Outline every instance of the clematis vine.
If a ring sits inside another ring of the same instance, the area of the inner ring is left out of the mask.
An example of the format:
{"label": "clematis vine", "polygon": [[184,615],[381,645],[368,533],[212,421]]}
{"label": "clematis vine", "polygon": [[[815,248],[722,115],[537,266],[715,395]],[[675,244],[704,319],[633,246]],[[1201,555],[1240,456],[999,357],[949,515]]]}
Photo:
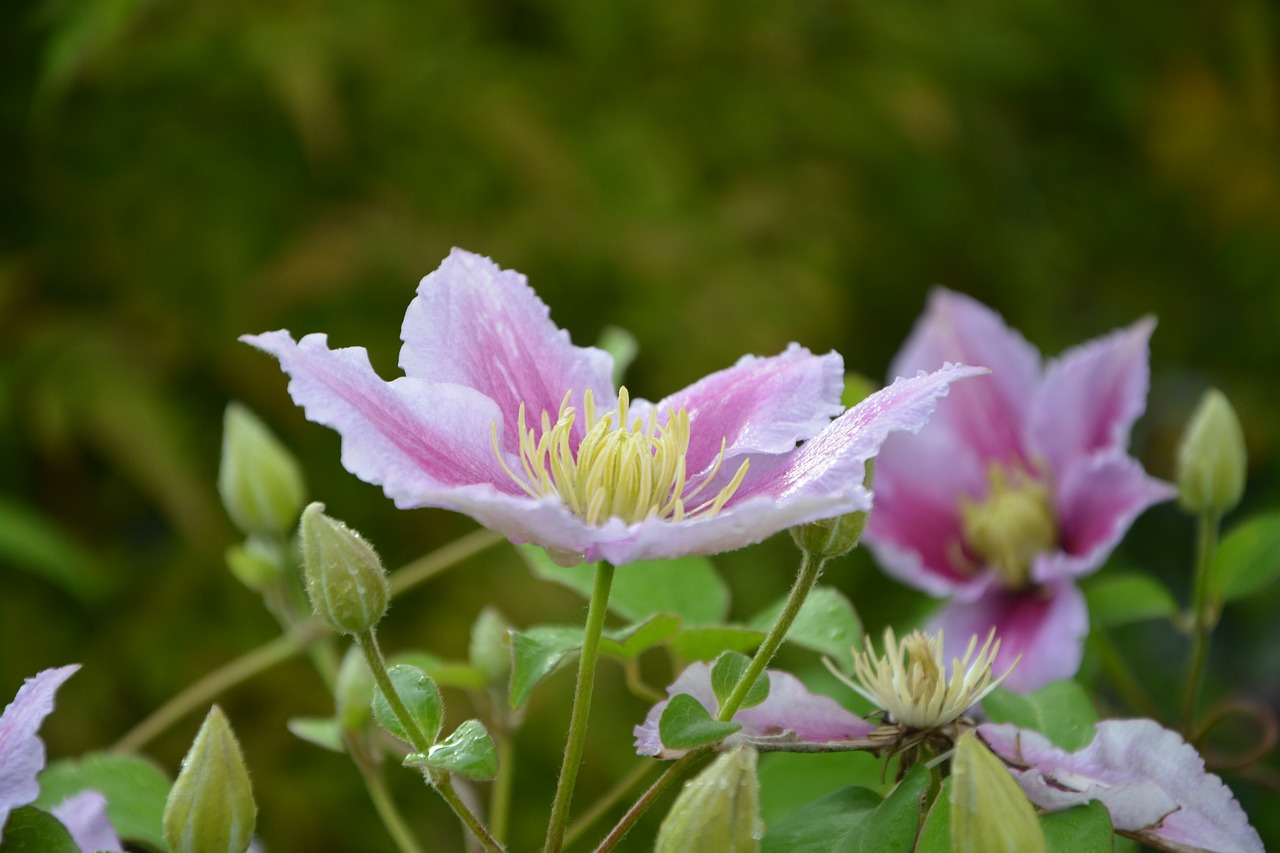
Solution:
{"label": "clematis vine", "polygon": [[877,509],[870,517],[866,540],[889,575],[949,601],[928,627],[945,630],[947,659],[963,652],[965,638],[995,629],[1002,643],[994,665],[998,671],[1021,659],[1005,686],[1027,692],[1077,672],[1088,625],[1086,606],[1074,580],[1099,568],[1139,513],[1176,493],[1170,485],[1148,476],[1127,450],[1130,428],[1144,410],[1148,385],[1148,340],[1155,324],[1149,318],[1072,349],[1042,367],[1040,353],[988,308],[965,296],[939,288],[891,366],[891,375],[915,374],[955,360],[986,365],[993,373],[981,382],[966,383],[935,418],[935,425],[910,444],[888,440],[876,462]]}
{"label": "clematis vine", "polygon": [[[42,671],[26,681],[0,717],[0,840],[8,816],[12,810],[34,802],[41,792],[37,777],[45,764],[45,747],[37,733],[43,721],[53,709],[55,695],[60,686],[79,669],[77,664]],[[119,851],[123,848],[105,812],[106,802],[101,792],[83,791],[54,806],[50,811],[66,826],[78,848],[84,851]]]}
{"label": "clematis vine", "polygon": [[597,348],[574,346],[520,274],[502,269],[486,258],[455,249],[436,271],[423,278],[404,319],[399,364],[405,375],[387,383],[374,372],[363,347],[331,349],[324,334],[310,334],[297,341],[285,330],[242,338],[277,357],[290,378],[289,392],[310,418],[342,434],[342,460],[348,471],[383,488],[400,508],[440,507],[462,512],[517,542],[536,542],[562,563],[603,560],[618,565],[641,559],[712,553],[750,545],[788,527],[871,508],[871,493],[862,485],[866,464],[891,431],[918,432],[953,381],[983,371],[957,364],[898,381],[841,416],[842,359],[834,353],[819,357],[794,344],[773,358],[748,357],[654,404],[612,386],[612,357]]}

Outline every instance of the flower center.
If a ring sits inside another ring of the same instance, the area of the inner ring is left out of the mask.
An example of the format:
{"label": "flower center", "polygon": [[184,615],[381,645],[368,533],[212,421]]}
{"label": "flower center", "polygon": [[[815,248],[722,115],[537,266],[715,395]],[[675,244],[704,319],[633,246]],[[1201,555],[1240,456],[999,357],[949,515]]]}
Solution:
{"label": "flower center", "polygon": [[960,507],[965,541],[984,562],[995,570],[1003,586],[1009,589],[1022,589],[1029,585],[1032,565],[1036,556],[1055,547],[1058,541],[1057,522],[1048,485],[1019,468],[1009,469],[994,463],[989,470],[990,491],[985,499],[978,501],[962,498]]}
{"label": "flower center", "polygon": [[855,653],[855,680],[842,679],[859,694],[887,713],[892,721],[917,730],[937,729],[955,720],[994,689],[1012,671],[1012,667],[997,679],[992,680],[992,666],[1000,645],[993,628],[974,659],[978,636],[973,636],[963,657],[953,659],[949,679],[942,654],[942,631],[934,636],[916,630],[898,643],[891,628],[886,628],[883,656],[876,656],[868,637],[864,651]]}
{"label": "flower center", "polygon": [[710,517],[719,512],[740,486],[749,466],[744,460],[731,481],[712,497],[695,505],[694,500],[715,477],[725,457],[725,441],[722,437],[719,457],[701,483],[686,494],[686,458],[690,435],[690,422],[686,409],[670,410],[666,424],[658,424],[657,410],[652,410],[646,423],[638,417],[629,423],[629,394],[624,386],[619,392],[617,409],[598,418],[592,391],[585,391],[583,403],[586,433],[575,450],[570,439],[577,415],[566,394],[554,424],[545,410],[541,415],[540,434],[528,426],[523,402],[518,412],[519,452],[522,474],[508,468],[499,446],[496,422],[492,432],[494,451],[507,474],[533,498],[556,494],[572,512],[594,526],[616,517],[629,524],[656,517],[678,521],[697,516]]}

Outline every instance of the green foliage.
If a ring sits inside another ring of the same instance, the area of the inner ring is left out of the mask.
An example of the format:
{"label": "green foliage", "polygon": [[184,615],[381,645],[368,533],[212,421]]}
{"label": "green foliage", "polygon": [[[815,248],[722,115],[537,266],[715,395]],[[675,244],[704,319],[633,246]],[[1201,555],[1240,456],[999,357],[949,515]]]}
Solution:
{"label": "green foliage", "polygon": [[[724,652],[717,658],[712,667],[710,675],[712,687],[716,697],[721,706],[731,695],[750,664],[750,658],[737,652]],[[740,710],[759,705],[769,697],[770,683],[767,673],[762,672],[755,679],[739,707]]]}
{"label": "green foliage", "polygon": [[1092,704],[1082,687],[1076,681],[1066,680],[1052,683],[1031,694],[1018,694],[999,687],[983,701],[983,708],[991,722],[1011,723],[1019,727],[1040,732],[1059,748],[1071,752],[1081,749],[1093,740],[1097,716]]}
{"label": "green foliage", "polygon": [[1101,802],[1094,801],[1085,805],[1042,815],[1040,821],[1050,853],[1112,853],[1115,841],[1109,812]]}
{"label": "green foliage", "polygon": [[467,720],[445,739],[433,745],[427,754],[411,753],[403,760],[406,766],[419,766],[462,776],[472,780],[485,781],[493,779],[498,769],[498,756],[494,742],[482,723],[477,720]]}
{"label": "green foliage", "polygon": [[166,849],[162,831],[162,817],[170,783],[164,773],[145,758],[104,753],[91,753],[78,760],[62,760],[49,764],[39,776],[40,795],[34,804],[47,810],[82,790],[96,790],[107,798],[106,813],[120,838],[156,851]]}
{"label": "green foliage", "polygon": [[[864,637],[862,624],[852,604],[844,594],[831,586],[816,586],[808,596],[787,635],[787,641],[832,658],[845,673],[853,670],[853,649],[861,647]],[[782,610],[785,603],[785,596],[750,619],[749,626],[763,632],[768,630]]]}
{"label": "green foliage", "polygon": [[715,720],[700,702],[688,694],[678,693],[670,698],[660,717],[659,724],[659,735],[663,745],[671,749],[686,750],[714,743],[741,729],[740,724]]}
{"label": "green foliage", "polygon": [[899,851],[907,853],[915,848],[923,799],[928,789],[930,774],[922,765],[910,771],[884,799],[868,788],[848,787],[808,804],[770,826],[763,840],[760,853],[889,853]]}
{"label": "green foliage", "polygon": [[1091,579],[1084,589],[1090,615],[1092,622],[1099,627],[1114,627],[1157,618],[1170,618],[1178,614],[1178,605],[1166,586],[1150,575],[1137,572],[1116,573],[1104,572]]}
{"label": "green foliage", "polygon": [[[387,673],[396,692],[413,722],[430,743],[434,743],[439,734],[443,720],[444,710],[443,701],[435,681],[421,668],[407,664],[397,664],[388,668]],[[393,710],[382,690],[375,685],[373,701],[373,713],[380,725],[402,741],[412,744],[415,740]]]}
{"label": "green foliage", "polygon": [[1233,527],[1222,540],[1214,558],[1210,573],[1210,583],[1216,597],[1223,601],[1237,600],[1255,594],[1280,576],[1280,513],[1271,512],[1251,518]]}
{"label": "green foliage", "polygon": [[3,839],[0,843],[0,853],[80,853],[79,848],[65,827],[55,817],[35,807],[27,806],[18,808],[10,813],[4,825]]}

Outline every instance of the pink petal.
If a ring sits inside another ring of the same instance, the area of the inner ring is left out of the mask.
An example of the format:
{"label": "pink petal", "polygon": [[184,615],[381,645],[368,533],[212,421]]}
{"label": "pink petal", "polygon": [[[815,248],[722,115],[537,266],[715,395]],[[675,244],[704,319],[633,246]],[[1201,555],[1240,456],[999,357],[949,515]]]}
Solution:
{"label": "pink petal", "polygon": [[106,813],[107,800],[102,793],[92,790],[86,790],[67,798],[49,811],[67,828],[77,846],[85,853],[96,853],[100,851],[124,851],[121,843]]}
{"label": "pink petal", "polygon": [[[763,703],[737,713],[732,720],[744,727],[725,741],[730,744],[748,737],[767,737],[792,732],[800,742],[822,743],[864,737],[874,728],[871,724],[848,711],[831,698],[811,693],[795,676],[777,670],[767,670],[771,692]],[[711,663],[699,662],[691,665],[666,689],[670,697],[683,692],[693,696],[714,716],[719,707],[710,682]],[[685,750],[669,750],[660,742],[659,721],[667,703],[665,699],[651,708],[644,722],[634,729],[638,754],[677,759]]]}
{"label": "pink petal", "polygon": [[1060,472],[1079,458],[1099,450],[1123,450],[1127,448],[1131,427],[1145,409],[1149,380],[1149,338],[1155,326],[1154,319],[1146,318],[1131,326],[1073,348],[1048,365],[1043,383],[1031,409],[1028,425],[1028,442],[1034,450],[1045,457],[1054,471]]}
{"label": "pink petal", "polygon": [[937,416],[935,428],[951,431],[959,437],[959,443],[984,460],[1006,460],[1019,457],[1023,451],[1022,429],[1032,399],[1039,384],[1040,358],[1037,350],[990,309],[967,296],[939,288],[931,293],[926,309],[891,366],[891,376],[909,376],[920,370],[935,370],[947,363],[963,363],[988,367],[992,372],[989,378],[956,389],[955,398]]}
{"label": "pink petal", "polygon": [[79,668],[78,663],[44,671],[25,680],[14,699],[0,716],[0,837],[10,810],[33,802],[40,792],[36,777],[45,764],[45,748],[37,733],[45,717],[53,710],[56,690]]}
{"label": "pink petal", "polygon": [[1084,749],[1070,754],[1055,747],[1042,735],[1006,724],[979,726],[979,734],[998,755],[1014,766],[1010,769],[1033,803],[1048,809],[1060,809],[1098,799],[1109,809],[1114,827],[1162,849],[1199,849],[1228,853],[1263,853],[1263,844],[1241,807],[1219,777],[1206,771],[1202,757],[1177,734],[1148,719],[1104,721],[1098,724],[1095,739]]}
{"label": "pink petal", "polygon": [[944,656],[947,660],[961,656],[973,635],[983,639],[994,626],[1001,645],[992,669],[999,675],[1019,660],[1003,686],[1019,692],[1030,692],[1056,680],[1072,677],[1079,668],[1088,627],[1088,616],[1083,594],[1069,581],[1058,581],[1023,591],[1011,591],[992,585],[980,599],[971,603],[951,602],[930,621],[930,630],[942,629],[944,633]]}
{"label": "pink petal", "polygon": [[504,493],[521,491],[500,468],[492,449],[491,424],[504,425],[503,412],[480,392],[458,385],[430,385],[417,379],[401,378],[387,384],[373,371],[364,348],[329,349],[325,334],[311,334],[295,344],[288,332],[276,331],[241,339],[276,356],[290,377],[289,390],[295,402],[304,407],[309,419],[337,430],[342,436],[342,465],[365,481],[380,485],[401,508],[443,504],[432,496],[447,488],[488,482]]}
{"label": "pink petal", "polygon": [[798,344],[791,344],[784,353],[773,357],[744,356],[732,367],[712,374],[655,404],[663,423],[669,411],[684,407],[689,414],[691,436],[687,459],[691,477],[713,465],[724,441],[727,453],[721,469],[722,479],[731,478],[745,455],[790,453],[798,442],[812,438],[844,410],[840,402],[843,385],[843,360],[835,353],[817,357]]}
{"label": "pink petal", "polygon": [[516,447],[515,413],[524,402],[531,423],[537,423],[544,410],[554,419],[567,392],[574,391],[573,403],[581,412],[582,394],[590,388],[603,412],[617,405],[612,380],[612,356],[597,348],[573,346],[567,331],[559,329],[550,318],[549,310],[518,272],[501,269],[490,259],[455,248],[436,270],[423,278],[403,320],[400,365],[406,375],[435,383],[449,383],[470,387],[497,403],[498,409],[508,415],[504,447]]}
{"label": "pink petal", "polygon": [[1176,497],[1176,490],[1172,485],[1148,476],[1137,461],[1119,451],[1105,452],[1081,459],[1065,471],[1056,486],[1056,498],[1062,551],[1039,556],[1033,570],[1033,576],[1038,582],[1086,574],[1100,567],[1137,517],[1151,505]]}

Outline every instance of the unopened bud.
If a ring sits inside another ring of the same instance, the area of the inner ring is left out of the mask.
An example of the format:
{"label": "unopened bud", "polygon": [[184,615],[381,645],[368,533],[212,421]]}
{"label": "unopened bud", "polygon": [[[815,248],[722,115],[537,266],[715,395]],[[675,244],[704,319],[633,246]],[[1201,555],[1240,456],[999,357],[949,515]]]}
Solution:
{"label": "unopened bud", "polygon": [[250,535],[243,543],[230,546],[225,553],[226,562],[232,574],[248,588],[256,592],[260,592],[280,579],[284,574],[284,558],[281,547],[275,542],[265,537]]}
{"label": "unopened bud", "polygon": [[1216,389],[1209,389],[1202,398],[1186,427],[1177,453],[1177,480],[1180,504],[1191,513],[1225,514],[1238,503],[1243,493],[1246,477],[1246,451],[1241,423],[1226,396]]}
{"label": "unopened bud", "polygon": [[[794,541],[801,551],[811,556],[826,559],[842,556],[854,549],[865,530],[870,511],[859,511],[834,518],[824,519],[793,527],[789,531]],[[863,479],[864,488],[870,489],[874,474],[874,459],[866,461],[866,472]]]}
{"label": "unopened bud", "polygon": [[212,706],[182,763],[182,768],[168,796],[162,818],[163,835],[172,853],[244,853],[250,846],[256,818],[256,810],[249,778],[238,743],[225,716],[217,706]]}
{"label": "unopened bud", "polygon": [[238,528],[246,534],[281,534],[292,528],[305,501],[305,488],[300,465],[287,449],[247,407],[232,401],[225,410],[222,452],[218,481],[218,488],[226,511]]}
{"label": "unopened bud", "polygon": [[303,563],[307,592],[315,613],[338,632],[352,634],[363,633],[377,624],[386,612],[390,595],[389,583],[378,555],[366,540],[343,523],[323,514],[323,504],[313,502],[303,511],[301,525]]}
{"label": "unopened bud", "polygon": [[1034,810],[1022,789],[1005,766],[970,729],[957,739],[952,765],[951,816],[951,845],[953,853],[1046,853],[1046,841]]}
{"label": "unopened bud", "polygon": [[759,785],[756,772],[757,754],[752,747],[742,746],[721,755],[705,770],[685,785],[660,828],[654,853],[688,853],[692,851],[716,851],[720,853],[757,853],[765,827],[759,816]]}

